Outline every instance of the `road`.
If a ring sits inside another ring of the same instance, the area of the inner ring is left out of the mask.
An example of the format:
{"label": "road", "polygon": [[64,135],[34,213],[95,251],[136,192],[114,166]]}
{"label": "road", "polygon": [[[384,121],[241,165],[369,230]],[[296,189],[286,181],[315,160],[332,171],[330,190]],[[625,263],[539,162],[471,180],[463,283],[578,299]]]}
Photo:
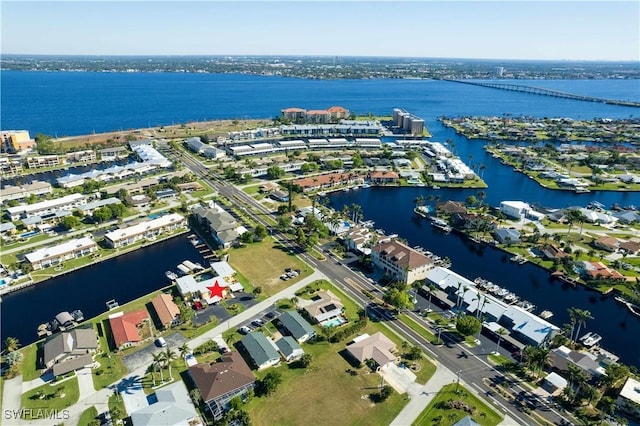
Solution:
{"label": "road", "polygon": [[[456,374],[459,379],[469,384],[475,392],[485,395],[499,412],[502,412],[524,425],[532,424],[534,420],[518,408],[518,404],[497,394],[490,383],[500,383],[512,396],[531,395],[529,390],[512,377],[506,377],[486,360],[487,355],[498,346],[484,336],[479,335],[480,345],[474,348],[458,342],[447,332],[442,332],[442,338],[446,342],[444,346],[436,348],[408,326],[396,319],[384,319],[390,329],[412,344],[420,347],[443,366]],[[284,234],[275,228],[266,218],[273,216],[270,211],[247,194],[233,186],[216,178],[210,178],[208,169],[190,155],[172,152],[173,158],[181,161],[198,176],[208,183],[222,195],[235,203],[257,222],[267,227],[273,237],[338,286],[363,308],[370,304],[370,299],[362,293],[366,291],[379,295],[382,289],[359,271],[330,256],[325,260],[321,261],[302,251]],[[535,405],[534,414],[541,417],[554,424],[564,424],[570,421],[545,401],[531,397],[531,406]],[[422,318],[412,311],[407,314],[415,321],[430,327]],[[426,301],[420,297],[417,306],[426,306]],[[503,349],[501,352],[509,358],[509,353]],[[378,316],[382,317],[382,312],[378,312]]]}

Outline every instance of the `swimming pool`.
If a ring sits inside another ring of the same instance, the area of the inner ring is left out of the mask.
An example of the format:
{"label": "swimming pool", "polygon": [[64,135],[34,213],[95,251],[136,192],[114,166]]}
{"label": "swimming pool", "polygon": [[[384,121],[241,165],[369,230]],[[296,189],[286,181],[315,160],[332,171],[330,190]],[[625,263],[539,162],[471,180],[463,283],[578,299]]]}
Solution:
{"label": "swimming pool", "polygon": [[341,325],[345,322],[342,318],[338,317],[333,319],[332,319],[323,323],[323,326],[326,327],[336,327]]}
{"label": "swimming pool", "polygon": [[33,230],[35,231],[31,231],[21,234],[20,235],[21,238],[28,238],[36,235],[40,233],[39,232],[38,230]]}

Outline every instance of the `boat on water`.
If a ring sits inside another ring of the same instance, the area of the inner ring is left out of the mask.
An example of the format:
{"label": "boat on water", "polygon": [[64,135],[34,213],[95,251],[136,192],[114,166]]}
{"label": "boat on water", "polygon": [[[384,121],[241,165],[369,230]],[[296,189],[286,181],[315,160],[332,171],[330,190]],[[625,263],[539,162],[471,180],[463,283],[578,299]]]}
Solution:
{"label": "boat on water", "polygon": [[441,189],[439,186],[435,185],[434,186],[433,184],[432,189],[437,190]]}
{"label": "boat on water", "polygon": [[545,310],[541,312],[539,316],[544,319],[552,318],[553,314],[552,312],[548,310]]}
{"label": "boat on water", "polygon": [[106,302],[106,308],[107,306],[108,310],[112,310],[118,308],[119,306],[118,302],[114,299],[113,299]]}
{"label": "boat on water", "polygon": [[446,233],[450,233],[452,231],[452,227],[448,225],[446,221],[442,219],[436,217],[430,216],[430,221],[431,225],[439,229],[440,229]]}
{"label": "boat on water", "polygon": [[625,305],[630,312],[635,315],[639,317],[640,317],[640,306],[634,304],[630,302],[619,296],[615,296],[614,299],[619,302]]}
{"label": "boat on water", "polygon": [[429,213],[431,213],[432,209],[428,206],[418,206],[414,208],[414,213],[424,218],[427,218]]}
{"label": "boat on water", "polygon": [[165,275],[168,279],[173,281],[174,280],[178,278],[178,276],[177,274],[169,270],[165,272]]}
{"label": "boat on water", "polygon": [[84,321],[84,316],[81,310],[75,310],[70,313],[68,311],[64,311],[57,314],[53,320],[39,325],[37,331],[38,337],[44,337],[49,336],[58,331],[64,331],[72,328],[76,326],[81,322]]}
{"label": "boat on water", "polygon": [[602,340],[602,336],[596,333],[588,332],[579,339],[579,340],[584,346],[589,347],[593,346],[597,344]]}
{"label": "boat on water", "polygon": [[519,254],[516,255],[510,258],[510,261],[522,264],[526,263],[528,260],[523,256]]}

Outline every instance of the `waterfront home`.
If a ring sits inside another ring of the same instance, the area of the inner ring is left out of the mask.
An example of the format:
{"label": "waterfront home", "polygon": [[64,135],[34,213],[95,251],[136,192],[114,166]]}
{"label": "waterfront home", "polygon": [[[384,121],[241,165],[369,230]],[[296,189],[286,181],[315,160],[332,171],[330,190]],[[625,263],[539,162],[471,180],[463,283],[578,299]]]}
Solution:
{"label": "waterfront home", "polygon": [[35,169],[51,167],[56,167],[60,165],[64,164],[65,160],[64,156],[52,155],[45,155],[41,156],[29,156],[26,160],[28,169]]}
{"label": "waterfront home", "polygon": [[520,233],[517,229],[503,228],[497,228],[493,234],[497,241],[502,244],[507,244],[507,245],[521,242],[520,241]]}
{"label": "waterfront home", "polygon": [[344,306],[339,298],[333,294],[330,290],[323,290],[314,295],[311,303],[306,304],[303,309],[307,316],[317,323],[321,323],[333,320],[341,317],[344,311]]}
{"label": "waterfront home", "polygon": [[553,244],[548,244],[541,247],[540,250],[542,254],[543,258],[550,260],[557,259],[561,259],[566,257],[570,257],[571,255],[565,252],[555,245]]}
{"label": "waterfront home", "polygon": [[92,328],[76,328],[70,331],[59,333],[47,339],[43,346],[43,363],[47,368],[51,368],[54,376],[63,375],[69,372],[89,366],[93,363],[92,355],[97,350],[99,343],[96,331]]}
{"label": "waterfront home", "polygon": [[[210,304],[215,304],[227,297],[231,288],[227,282],[221,277],[214,277],[202,280],[200,276],[188,274],[181,277],[176,278],[175,282],[180,295],[186,300],[201,299]],[[242,288],[240,284],[240,289]]]}
{"label": "waterfront home", "polygon": [[393,363],[397,360],[395,344],[380,331],[370,336],[367,333],[357,337],[346,347],[347,353],[360,363],[364,363],[368,360],[374,361],[376,365],[376,370],[383,368],[389,363]]}
{"label": "waterfront home", "polygon": [[382,184],[397,183],[399,180],[399,175],[397,172],[386,170],[376,170],[369,173],[369,178],[372,184]]}
{"label": "waterfront home", "polygon": [[2,145],[0,152],[19,153],[32,149],[36,146],[35,140],[31,138],[28,130],[2,130],[0,133],[0,142]]}
{"label": "waterfront home", "polygon": [[364,179],[360,176],[349,173],[329,173],[295,179],[291,182],[296,185],[297,185],[305,192],[332,188],[338,185],[345,185],[360,184],[364,183]]}
{"label": "waterfront home", "polygon": [[201,206],[196,206],[192,211],[198,221],[209,230],[211,235],[219,245],[226,249],[232,246],[247,229],[242,224],[238,223],[234,217],[225,210],[218,206],[214,206],[210,208],[206,208]]}
{"label": "waterfront home", "polygon": [[153,239],[166,232],[171,232],[186,227],[187,223],[185,217],[176,213],[171,213],[155,219],[145,221],[131,226],[106,233],[104,241],[109,247],[113,248],[124,247],[144,239]]}
{"label": "waterfront home", "polygon": [[620,410],[629,415],[637,419],[640,419],[640,381],[632,377],[628,377],[617,398],[616,403]]}
{"label": "waterfront home", "polygon": [[215,420],[219,420],[229,408],[229,402],[237,396],[244,400],[249,393],[255,386],[255,378],[250,368],[238,352],[233,351],[223,355],[217,362],[195,364],[189,368],[189,373],[195,384],[207,409],[212,415]]}
{"label": "waterfront home", "polygon": [[298,343],[302,343],[314,338],[317,335],[315,330],[297,311],[286,311],[278,319],[283,328],[285,333],[293,337]]}
{"label": "waterfront home", "polygon": [[367,255],[367,256],[371,254],[371,246],[377,236],[370,228],[358,225],[349,229],[342,237],[343,242],[348,250],[360,254]]}
{"label": "waterfront home", "polygon": [[608,267],[601,262],[582,261],[582,274],[585,279],[599,280],[600,279],[615,279],[624,280],[624,276],[617,271]]}
{"label": "waterfront home", "polygon": [[640,222],[640,213],[630,210],[624,210],[626,211],[617,212],[612,215],[617,218],[620,223],[629,224],[636,222]]}
{"label": "waterfront home", "polygon": [[605,370],[600,364],[598,360],[598,356],[586,351],[575,351],[563,345],[551,350],[551,364],[552,368],[558,371],[569,371],[569,365],[574,365],[578,367],[590,377],[598,377],[605,374]]}
{"label": "waterfront home", "polygon": [[587,222],[609,225],[614,224],[619,220],[613,216],[599,211],[595,211],[590,209],[584,208],[577,209],[583,214]]}
{"label": "waterfront home", "polygon": [[436,203],[436,210],[440,212],[452,215],[458,213],[463,214],[467,214],[467,209],[465,205],[461,202],[448,200],[449,201],[440,202]]}
{"label": "waterfront home", "polygon": [[201,426],[203,423],[198,414],[186,387],[184,381],[180,381],[163,387],[155,391],[155,401],[130,413],[131,423],[135,426],[161,426],[178,425]]}
{"label": "waterfront home", "polygon": [[624,241],[620,242],[619,247],[620,251],[626,254],[627,255],[632,255],[630,256],[636,255],[639,251],[640,253],[640,242],[636,241],[631,240],[627,241]]}
{"label": "waterfront home", "polygon": [[417,280],[423,280],[426,276],[427,272],[434,266],[433,260],[429,257],[406,245],[396,240],[388,240],[390,241],[380,242],[372,248],[371,257],[372,262],[375,268],[381,269],[384,273],[394,280],[404,282],[410,285]]}
{"label": "waterfront home", "polygon": [[67,241],[63,243],[56,245],[39,249],[24,256],[25,260],[36,270],[60,264],[66,260],[75,259],[88,255],[98,250],[97,244],[90,237],[82,237]]}
{"label": "waterfront home", "polygon": [[242,352],[247,355],[254,367],[260,370],[276,365],[280,362],[280,356],[278,353],[278,348],[272,340],[260,332],[252,332],[243,337],[240,341]]}
{"label": "waterfront home", "polygon": [[500,204],[500,210],[504,215],[514,219],[520,219],[524,218],[531,209],[530,205],[524,202],[520,201],[502,201]]}
{"label": "waterfront home", "polygon": [[148,312],[143,309],[125,313],[121,312],[115,314],[109,315],[109,323],[113,340],[114,347],[119,350],[138,345],[146,338],[151,337],[150,328],[150,320]]}
{"label": "waterfront home", "polygon": [[66,196],[50,200],[47,200],[32,204],[24,204],[17,206],[7,208],[7,213],[12,222],[21,219],[36,216],[41,216],[52,213],[59,210],[66,210],[70,211],[79,206],[88,202],[87,197],[81,194],[71,194]]}
{"label": "waterfront home", "polygon": [[300,347],[294,338],[290,336],[284,336],[275,342],[277,347],[283,358],[286,362],[290,362],[298,359],[304,354],[304,350]]}
{"label": "waterfront home", "polygon": [[159,328],[163,328],[167,329],[180,323],[180,309],[174,302],[172,297],[170,294],[160,293],[153,298],[151,302],[161,325]]}
{"label": "waterfront home", "polygon": [[0,189],[0,198],[2,201],[19,200],[26,198],[32,195],[40,196],[41,195],[52,194],[52,188],[51,183],[39,181],[33,181],[31,183],[19,186],[10,186],[8,185]]}

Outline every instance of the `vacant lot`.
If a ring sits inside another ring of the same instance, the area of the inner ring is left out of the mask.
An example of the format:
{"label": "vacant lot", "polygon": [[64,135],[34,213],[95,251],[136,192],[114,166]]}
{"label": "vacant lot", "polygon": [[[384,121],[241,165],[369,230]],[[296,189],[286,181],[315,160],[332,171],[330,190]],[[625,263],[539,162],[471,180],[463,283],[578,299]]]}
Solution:
{"label": "vacant lot", "polygon": [[[311,273],[311,271],[305,269],[305,265],[295,256],[275,242],[271,238],[267,238],[259,243],[253,243],[240,248],[235,249],[229,252],[229,264],[244,276],[249,282],[252,287],[262,286],[265,295],[271,295],[276,293],[286,287]],[[285,268],[300,269],[302,273],[297,277],[284,282],[280,277],[284,272]]]}
{"label": "vacant lot", "polygon": [[368,395],[379,391],[380,376],[365,368],[356,370],[357,375],[351,375],[347,370],[354,368],[338,352],[345,348],[345,343],[331,344],[323,342],[303,346],[304,350],[314,356],[311,366],[306,369],[295,369],[284,365],[276,369],[283,375],[283,382],[275,393],[268,397],[253,399],[247,407],[253,425],[300,425],[304,424],[325,425],[388,425],[408,401],[406,395],[393,394],[387,401],[375,404],[369,399]]}

